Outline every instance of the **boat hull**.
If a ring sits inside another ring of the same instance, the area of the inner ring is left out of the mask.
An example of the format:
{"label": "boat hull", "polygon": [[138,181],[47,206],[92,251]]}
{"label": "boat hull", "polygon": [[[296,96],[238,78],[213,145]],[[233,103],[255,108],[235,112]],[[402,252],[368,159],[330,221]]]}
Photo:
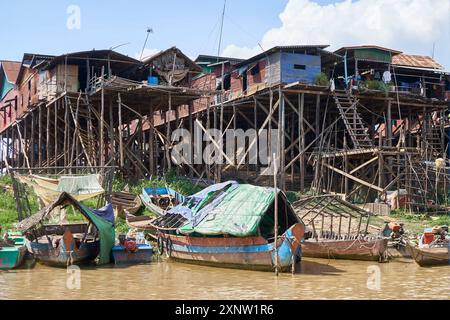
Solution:
{"label": "boat hull", "polygon": [[360,260],[369,261],[383,261],[385,258],[385,254],[387,249],[388,239],[377,239],[372,241],[358,240],[339,240],[335,241],[329,240],[322,240],[317,241],[313,240],[309,240],[302,242],[302,252],[304,257],[332,259]]}
{"label": "boat hull", "polygon": [[0,248],[0,269],[3,270],[13,269],[19,267],[22,263],[24,258],[27,251],[26,247],[23,245],[24,246],[4,247]]}
{"label": "boat hull", "polygon": [[[262,237],[226,238],[177,236],[179,235],[160,234],[166,244],[165,250],[172,259],[193,263],[212,266],[244,269],[261,270],[269,271],[274,269],[276,264],[275,243],[270,243]],[[303,224],[296,224],[289,229],[277,242],[278,260],[278,265],[281,270],[286,270],[290,268],[293,261],[299,261],[301,257],[301,252],[300,241],[303,236],[304,228]]]}
{"label": "boat hull", "polygon": [[158,215],[158,216],[162,216],[166,214],[166,212],[169,208],[164,209],[160,207],[153,203],[152,199],[162,196],[171,196],[175,203],[172,205],[174,206],[184,201],[184,197],[180,194],[172,189],[168,188],[144,188],[140,197],[142,202],[147,209],[152,212]]}
{"label": "boat hull", "polygon": [[62,240],[58,248],[55,248],[48,243],[44,243],[28,242],[28,249],[34,256],[36,260],[44,264],[51,265],[49,266],[64,267],[73,264],[77,265],[87,263],[94,260],[98,255],[100,251],[100,241],[89,242],[81,244],[79,248],[75,249],[75,243],[71,243],[71,245],[66,247]]}
{"label": "boat hull", "polygon": [[450,265],[450,255],[448,247],[423,248],[421,248],[411,245],[409,245],[410,251],[413,258],[416,262],[418,264],[422,267],[436,266],[443,265]]}
{"label": "boat hull", "polygon": [[141,264],[146,263],[150,263],[152,258],[153,250],[151,246],[147,245],[138,245],[138,252],[130,252],[126,251],[124,246],[120,245],[113,247],[112,251],[115,265]]}

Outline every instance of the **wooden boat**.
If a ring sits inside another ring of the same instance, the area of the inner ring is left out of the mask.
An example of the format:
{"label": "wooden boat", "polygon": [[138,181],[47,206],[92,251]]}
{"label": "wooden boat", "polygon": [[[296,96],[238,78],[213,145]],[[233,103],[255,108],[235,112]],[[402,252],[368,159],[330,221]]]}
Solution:
{"label": "wooden boat", "polygon": [[302,252],[304,257],[332,259],[362,260],[371,261],[385,261],[387,258],[387,249],[388,239],[382,238],[377,238],[369,239],[362,237],[355,237],[355,239],[340,240],[322,239],[309,239],[302,242]]}
{"label": "wooden boat", "polygon": [[136,250],[131,251],[127,250],[126,246],[122,245],[117,245],[112,248],[112,252],[115,265],[119,265],[142,264],[151,262],[152,257],[153,253],[153,249],[151,245],[145,244],[137,244]]}
{"label": "wooden boat", "polygon": [[[300,242],[304,233],[304,224],[295,214],[286,197],[281,191],[269,188],[246,185],[241,185],[233,182],[212,186],[191,197],[191,204],[195,203],[194,207],[180,206],[173,209],[164,216],[157,219],[151,223],[158,229],[158,251],[163,252],[172,259],[179,260],[184,262],[223,267],[260,270],[274,270],[276,266],[281,271],[286,270],[301,259],[301,249]],[[279,209],[278,234],[275,242],[274,208],[278,196]]]}
{"label": "wooden boat", "polygon": [[[303,256],[316,258],[378,261],[382,262],[387,260],[387,249],[388,239],[377,235],[369,236],[369,224],[371,213],[364,210],[348,202],[341,199],[336,195],[323,194],[325,195],[312,196],[306,197],[292,204],[296,213],[303,221],[307,221],[308,230],[302,245]],[[367,221],[363,224],[363,219]]]}
{"label": "wooden boat", "polygon": [[4,270],[18,268],[22,263],[24,258],[27,251],[25,238],[19,233],[8,233],[8,235],[4,237],[7,240],[0,240],[0,269]]}
{"label": "wooden boat", "polygon": [[396,239],[389,238],[388,247],[388,254],[389,258],[392,258],[397,259],[402,258],[411,260],[411,262],[413,262],[411,254],[411,250],[408,247],[407,241],[405,237],[401,237]]}
{"label": "wooden boat", "polygon": [[88,230],[89,226],[86,222],[85,224],[66,224],[62,226],[58,225],[45,225],[38,230],[36,236],[32,235],[28,236],[28,247],[30,251],[34,256],[37,261],[50,265],[64,267],[73,264],[82,264],[94,260],[98,255],[100,251],[100,240],[96,234],[89,234]]}
{"label": "wooden boat", "polygon": [[[303,224],[299,223],[294,225],[281,236],[276,243],[270,242],[265,238],[260,236],[239,238],[235,237],[223,237],[219,238],[211,237],[202,237],[180,236],[161,233],[159,242],[163,241],[164,250],[166,251],[167,256],[175,260],[202,265],[268,271],[273,271],[277,263],[281,271],[285,271],[290,270],[292,264],[299,261],[302,254],[299,242],[303,235],[304,229]],[[275,245],[278,253],[278,262],[275,253]]]}
{"label": "wooden boat", "polygon": [[412,256],[415,261],[422,267],[444,265],[450,265],[450,261],[449,246],[427,247],[420,248],[420,247],[409,244],[409,248]]}
{"label": "wooden boat", "polygon": [[124,219],[126,218],[125,210],[130,214],[135,215],[141,208],[143,204],[140,197],[130,193],[126,192],[113,192],[112,195],[112,204],[117,213],[117,217],[118,216]]}
{"label": "wooden boat", "polygon": [[[37,261],[53,266],[59,266],[64,267],[73,264],[80,264],[92,261],[99,255],[99,264],[109,263],[110,259],[111,248],[114,244],[114,213],[111,205],[99,210],[92,210],[82,205],[70,195],[66,193],[62,193],[60,197],[54,202],[36,214],[26,219],[19,224],[19,229],[24,232],[27,239],[27,246],[29,250],[34,256]],[[87,223],[69,224],[47,225],[42,222],[55,211],[70,205],[82,214],[88,221]]]}
{"label": "wooden boat", "polygon": [[183,202],[185,197],[174,190],[167,187],[161,188],[144,188],[141,195],[141,199],[146,208],[152,212],[160,216],[164,215],[167,211]]}
{"label": "wooden boat", "polygon": [[155,218],[144,215],[140,216],[136,216],[128,213],[125,210],[126,214],[126,219],[127,225],[131,228],[137,229],[138,231],[142,231],[156,239],[157,229],[154,224]]}
{"label": "wooden boat", "polygon": [[415,245],[409,240],[407,244],[412,256],[416,263],[423,267],[429,266],[446,265],[450,265],[450,241],[447,235],[448,229],[447,225],[442,227],[426,228],[420,238],[417,245]]}

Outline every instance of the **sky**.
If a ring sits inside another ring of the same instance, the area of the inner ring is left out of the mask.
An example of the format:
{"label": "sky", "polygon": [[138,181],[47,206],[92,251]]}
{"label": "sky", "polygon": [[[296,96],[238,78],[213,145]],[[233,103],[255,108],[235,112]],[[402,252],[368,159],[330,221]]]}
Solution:
{"label": "sky", "polygon": [[[153,29],[143,53],[145,57],[175,45],[193,59],[200,54],[217,54],[219,45],[220,23],[224,0],[117,0],[113,1],[101,0],[92,1],[84,0],[41,1],[3,1],[0,5],[0,40],[0,59],[11,60],[21,60],[23,53],[37,53],[57,55],[84,50],[116,48],[117,51],[136,58],[140,58],[148,27]],[[220,51],[222,55],[246,58],[277,45],[304,44],[329,44],[332,51],[346,45],[373,44],[390,47],[410,54],[431,55],[448,70],[450,70],[450,0],[244,0],[227,0],[222,41]]]}

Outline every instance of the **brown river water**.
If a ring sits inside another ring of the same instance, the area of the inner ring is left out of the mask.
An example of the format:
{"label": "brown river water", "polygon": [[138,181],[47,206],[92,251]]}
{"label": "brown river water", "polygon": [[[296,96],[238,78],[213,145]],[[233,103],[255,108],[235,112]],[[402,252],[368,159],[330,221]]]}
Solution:
{"label": "brown river water", "polygon": [[37,264],[29,268],[0,272],[0,299],[189,299],[199,300],[210,299],[241,299],[246,300],[265,299],[450,299],[450,266],[427,268],[420,267],[411,260],[402,260],[381,264],[369,262],[314,259],[304,258],[298,274],[281,274],[277,278],[273,273],[267,272],[226,269],[193,265],[169,261],[162,261],[149,264],[121,268],[112,266],[104,267],[81,267],[78,286],[67,280],[71,276],[66,269],[48,267]]}

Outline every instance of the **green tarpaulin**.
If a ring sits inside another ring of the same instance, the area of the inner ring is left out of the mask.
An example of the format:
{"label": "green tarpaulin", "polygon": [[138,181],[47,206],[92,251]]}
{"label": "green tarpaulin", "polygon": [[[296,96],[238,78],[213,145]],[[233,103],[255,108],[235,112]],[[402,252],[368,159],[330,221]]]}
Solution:
{"label": "green tarpaulin", "polygon": [[229,191],[224,198],[213,207],[205,219],[195,227],[189,222],[178,230],[183,234],[198,233],[204,235],[227,235],[241,237],[256,235],[260,223],[262,218],[274,200],[275,195],[274,189],[243,184]]}
{"label": "green tarpaulin", "polygon": [[115,229],[114,224],[99,216],[94,213],[91,209],[80,203],[80,207],[85,215],[87,215],[89,220],[94,224],[99,232],[100,240],[100,245],[99,264],[106,264],[110,262],[110,256],[112,248],[115,243]]}

